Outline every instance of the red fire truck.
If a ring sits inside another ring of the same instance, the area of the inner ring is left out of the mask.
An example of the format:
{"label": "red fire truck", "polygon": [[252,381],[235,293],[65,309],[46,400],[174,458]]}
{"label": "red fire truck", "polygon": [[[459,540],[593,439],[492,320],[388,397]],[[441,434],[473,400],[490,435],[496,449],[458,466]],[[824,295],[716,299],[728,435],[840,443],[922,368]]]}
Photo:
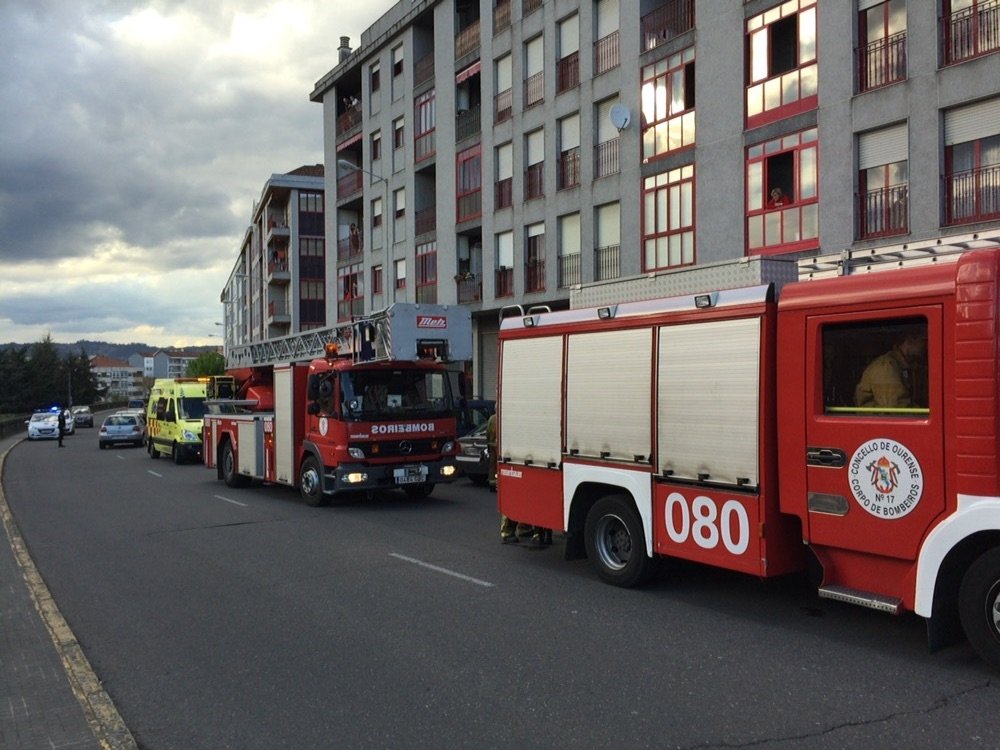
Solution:
{"label": "red fire truck", "polygon": [[[644,581],[657,557],[683,558],[766,578],[804,570],[812,559],[823,571],[818,595],[893,613],[909,611],[927,619],[932,649],[963,631],[982,658],[1000,669],[1000,236],[999,232],[793,261],[758,259],[582,290],[584,306],[556,312],[519,309],[501,320],[500,347],[498,486],[500,512],[518,521],[565,532],[567,558],[587,556],[605,582],[628,587]],[[901,385],[894,401],[871,401],[872,380],[887,379],[885,357],[894,358]],[[722,288],[710,286],[728,273],[744,273],[756,263],[759,284]],[[658,283],[676,295],[649,300]]]}
{"label": "red fire truck", "polygon": [[471,360],[471,318],[468,309],[435,305],[397,304],[342,328],[308,332],[235,349],[226,356],[229,372],[239,383],[235,399],[208,399],[203,432],[203,462],[231,487],[247,486],[254,480],[296,486],[305,502],[316,507],[334,499],[385,488],[399,488],[414,498],[429,495],[435,484],[455,479],[456,401],[451,383],[462,380],[461,372],[454,378],[445,363]]}

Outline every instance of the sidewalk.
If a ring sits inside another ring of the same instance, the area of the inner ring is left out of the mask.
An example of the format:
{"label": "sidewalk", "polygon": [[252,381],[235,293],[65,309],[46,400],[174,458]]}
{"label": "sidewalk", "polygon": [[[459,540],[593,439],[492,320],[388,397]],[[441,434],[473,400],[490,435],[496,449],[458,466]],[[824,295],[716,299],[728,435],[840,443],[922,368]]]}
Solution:
{"label": "sidewalk", "polygon": [[124,750],[136,748],[136,743],[105,692],[37,571],[8,507],[2,484],[4,464],[12,447],[23,438],[23,434],[0,440],[0,746],[6,750],[30,750],[68,748],[88,750]]}

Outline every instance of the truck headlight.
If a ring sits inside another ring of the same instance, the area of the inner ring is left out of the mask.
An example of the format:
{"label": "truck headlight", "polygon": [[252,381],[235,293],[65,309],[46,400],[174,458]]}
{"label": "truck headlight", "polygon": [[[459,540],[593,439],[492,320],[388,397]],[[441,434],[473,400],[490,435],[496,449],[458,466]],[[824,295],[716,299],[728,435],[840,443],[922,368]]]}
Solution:
{"label": "truck headlight", "polygon": [[364,452],[361,448],[353,447],[348,447],[348,453],[351,458],[359,460],[363,460],[367,457]]}
{"label": "truck headlight", "polygon": [[449,455],[455,452],[455,443],[452,441],[448,441],[443,445],[442,450],[443,454]]}
{"label": "truck headlight", "polygon": [[456,471],[456,467],[452,465],[448,465],[441,467],[440,472],[442,476],[448,477],[454,475]]}
{"label": "truck headlight", "polygon": [[344,478],[345,483],[350,484],[357,484],[366,482],[368,478],[366,473],[360,472],[353,472],[345,475]]}

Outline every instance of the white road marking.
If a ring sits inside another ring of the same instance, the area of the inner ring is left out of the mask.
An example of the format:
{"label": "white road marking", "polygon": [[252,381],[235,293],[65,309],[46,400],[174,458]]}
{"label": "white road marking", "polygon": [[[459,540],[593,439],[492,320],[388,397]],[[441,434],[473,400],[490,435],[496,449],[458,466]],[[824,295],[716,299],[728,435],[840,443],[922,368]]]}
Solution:
{"label": "white road marking", "polygon": [[243,507],[248,507],[246,503],[241,502],[219,495],[213,495],[218,499],[222,500],[229,503]]}
{"label": "white road marking", "polygon": [[163,475],[151,470],[147,470],[148,473],[154,476],[161,478],[163,477]]}
{"label": "white road marking", "polygon": [[389,553],[392,557],[426,568],[438,572],[485,587],[493,587],[495,584],[468,576],[451,570],[396,553]]}

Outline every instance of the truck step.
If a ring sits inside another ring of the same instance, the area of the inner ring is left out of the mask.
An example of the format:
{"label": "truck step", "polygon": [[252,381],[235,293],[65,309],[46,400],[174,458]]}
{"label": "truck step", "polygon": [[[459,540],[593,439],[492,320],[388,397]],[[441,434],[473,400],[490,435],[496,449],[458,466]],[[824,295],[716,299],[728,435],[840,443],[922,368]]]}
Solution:
{"label": "truck step", "polygon": [[870,592],[834,585],[819,587],[818,593],[819,597],[849,603],[896,615],[901,611],[902,600],[895,597],[890,597]]}

